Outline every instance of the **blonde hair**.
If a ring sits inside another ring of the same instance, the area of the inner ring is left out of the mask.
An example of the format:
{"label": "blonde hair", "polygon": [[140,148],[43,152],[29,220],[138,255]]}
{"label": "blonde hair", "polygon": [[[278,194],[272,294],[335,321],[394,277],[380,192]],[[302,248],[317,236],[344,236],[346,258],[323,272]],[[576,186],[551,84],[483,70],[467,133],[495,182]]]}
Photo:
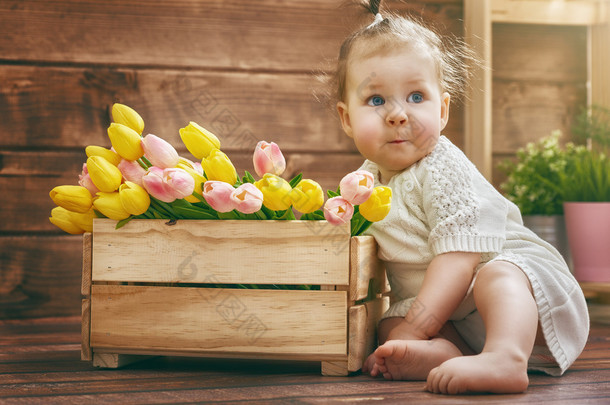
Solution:
{"label": "blonde hair", "polygon": [[[409,17],[383,12],[383,20],[375,22],[356,31],[346,38],[341,47],[334,76],[331,80],[331,84],[335,90],[334,99],[344,101],[349,62],[356,56],[364,58],[396,49],[413,48],[427,52],[436,65],[437,75],[441,91],[449,93],[453,99],[458,99],[463,96],[471,75],[471,66],[478,64],[478,60],[474,52],[461,40],[452,36],[442,37],[422,22]],[[368,11],[375,15],[379,12],[379,1],[370,1],[365,6]]]}

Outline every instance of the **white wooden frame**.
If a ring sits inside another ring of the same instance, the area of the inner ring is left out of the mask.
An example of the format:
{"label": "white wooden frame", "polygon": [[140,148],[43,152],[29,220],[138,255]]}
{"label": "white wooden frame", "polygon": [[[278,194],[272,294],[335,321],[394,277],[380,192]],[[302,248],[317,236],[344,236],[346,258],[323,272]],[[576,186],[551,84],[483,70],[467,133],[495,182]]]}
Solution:
{"label": "white wooden frame", "polygon": [[594,104],[610,107],[610,0],[464,0],[464,17],[465,39],[479,55],[484,64],[474,72],[471,92],[465,103],[464,151],[489,181],[492,177],[492,26],[493,22],[562,25],[579,25],[588,27],[588,64],[587,99],[589,105]]}

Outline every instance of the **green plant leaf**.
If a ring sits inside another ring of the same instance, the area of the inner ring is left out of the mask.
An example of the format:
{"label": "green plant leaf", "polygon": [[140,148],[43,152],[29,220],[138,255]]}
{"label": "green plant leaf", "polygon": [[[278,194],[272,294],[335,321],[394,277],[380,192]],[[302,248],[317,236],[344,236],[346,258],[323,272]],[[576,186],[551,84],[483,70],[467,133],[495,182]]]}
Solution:
{"label": "green plant leaf", "polygon": [[255,183],[255,180],[251,173],[250,174],[247,170],[246,172],[245,170],[243,178],[243,183],[251,183],[251,184]]}
{"label": "green plant leaf", "polygon": [[115,227],[115,229],[119,229],[124,226],[134,218],[134,216],[132,215],[127,218],[119,221],[117,221],[117,223]]}
{"label": "green plant leaf", "polygon": [[195,207],[175,206],[174,209],[183,219],[199,219],[206,220],[204,219],[214,220],[218,219],[218,217],[210,213]]}
{"label": "green plant leaf", "polygon": [[296,187],[298,184],[302,179],[302,173],[298,173],[294,178],[289,181],[289,183],[291,187],[292,188]]}
{"label": "green plant leaf", "polygon": [[332,190],[327,190],[327,194],[328,198],[332,198],[340,196],[340,193]]}

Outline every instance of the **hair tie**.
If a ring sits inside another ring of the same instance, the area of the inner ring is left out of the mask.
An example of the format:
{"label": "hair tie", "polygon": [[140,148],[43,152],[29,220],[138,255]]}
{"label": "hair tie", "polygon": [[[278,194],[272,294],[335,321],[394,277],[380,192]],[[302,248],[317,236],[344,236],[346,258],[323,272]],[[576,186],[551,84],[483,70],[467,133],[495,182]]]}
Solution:
{"label": "hair tie", "polygon": [[376,13],[374,21],[366,28],[368,29],[383,21],[384,18],[383,17],[380,13]]}

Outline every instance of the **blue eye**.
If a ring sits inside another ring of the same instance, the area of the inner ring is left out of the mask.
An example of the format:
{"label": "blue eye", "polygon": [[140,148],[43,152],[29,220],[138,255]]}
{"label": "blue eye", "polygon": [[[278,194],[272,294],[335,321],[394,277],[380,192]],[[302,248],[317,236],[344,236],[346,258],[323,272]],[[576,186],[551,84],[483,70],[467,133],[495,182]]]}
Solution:
{"label": "blue eye", "polygon": [[416,103],[420,103],[424,101],[424,98],[422,94],[418,92],[417,92],[410,94],[407,100],[409,102]]}
{"label": "blue eye", "polygon": [[371,96],[368,101],[368,105],[375,106],[380,106],[386,103],[382,96]]}

